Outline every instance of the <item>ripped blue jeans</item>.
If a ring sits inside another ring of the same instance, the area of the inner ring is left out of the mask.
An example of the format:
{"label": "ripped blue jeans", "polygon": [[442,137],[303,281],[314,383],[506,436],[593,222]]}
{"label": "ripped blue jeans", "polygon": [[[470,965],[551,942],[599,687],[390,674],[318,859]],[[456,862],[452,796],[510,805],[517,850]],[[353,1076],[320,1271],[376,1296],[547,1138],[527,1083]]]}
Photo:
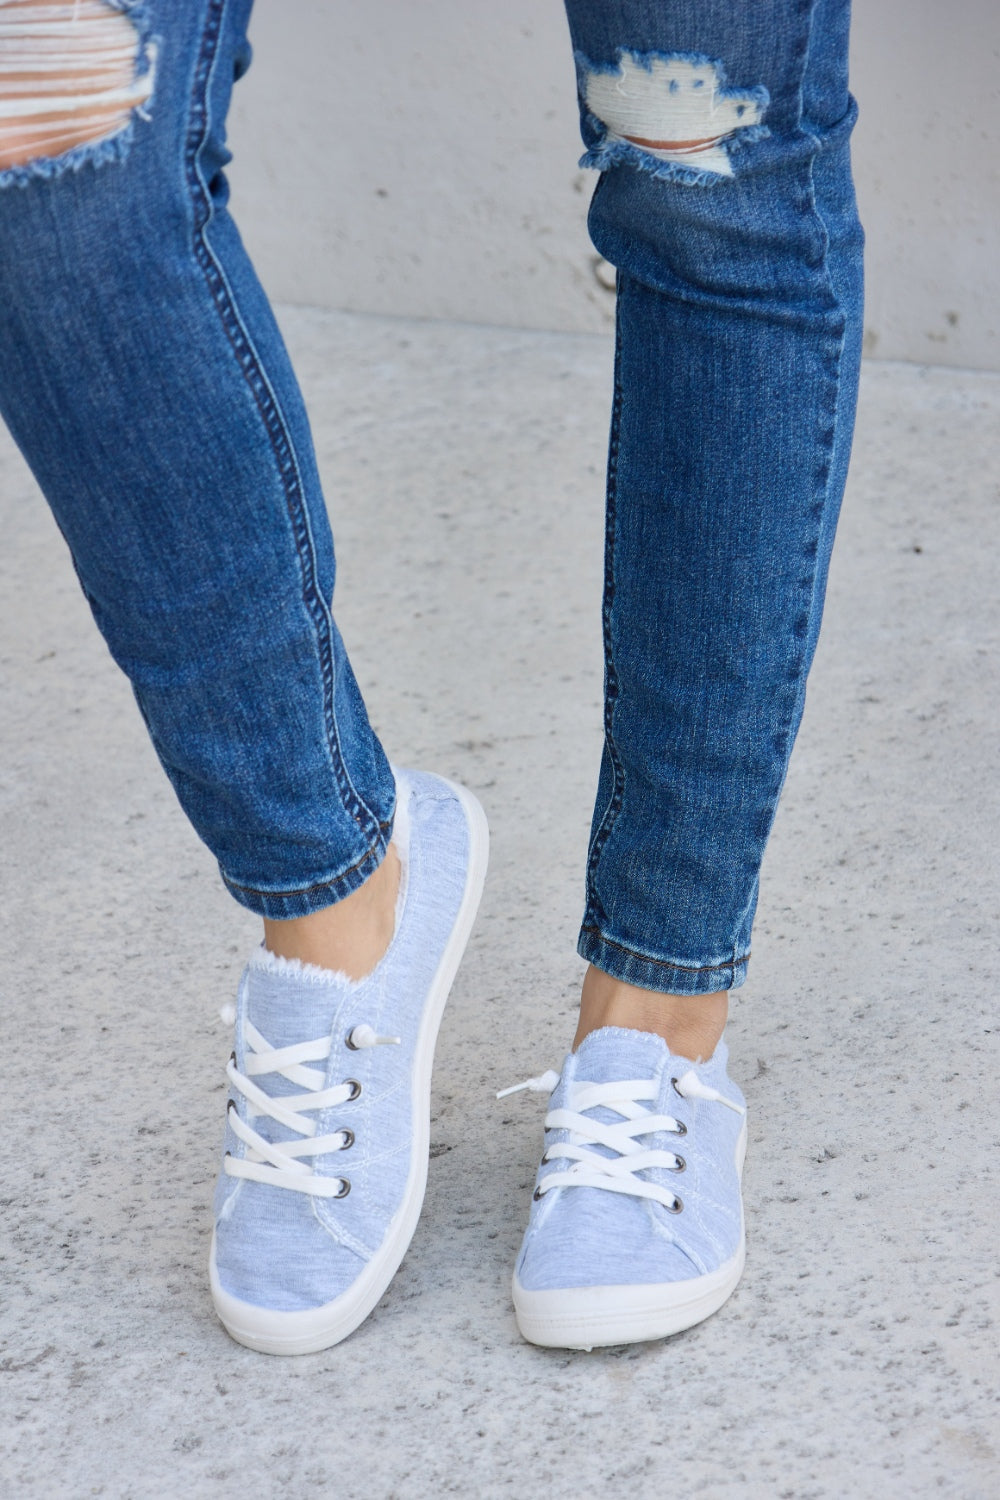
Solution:
{"label": "ripped blue jeans", "polygon": [[[580,953],[607,973],[660,992],[709,993],[744,981],[761,860],[803,706],[853,427],[861,326],[861,238],[850,177],[847,0],[643,0],[566,0],[579,77],[585,162],[600,172],[589,220],[595,246],[618,270],[617,352],[608,478],[605,591],[606,733],[592,830]],[[54,510],[100,630],[131,683],[157,752],[186,812],[240,903],[273,919],[305,915],[349,894],[378,866],[391,834],[395,789],[332,616],[335,557],[302,400],[271,312],[227,211],[225,121],[232,85],[247,65],[250,0],[84,1],[77,7],[109,62],[66,128],[55,79],[9,101],[10,62],[45,51],[44,13],[27,0],[0,3],[0,410]],[[72,28],[58,42],[65,58],[75,45]]]}

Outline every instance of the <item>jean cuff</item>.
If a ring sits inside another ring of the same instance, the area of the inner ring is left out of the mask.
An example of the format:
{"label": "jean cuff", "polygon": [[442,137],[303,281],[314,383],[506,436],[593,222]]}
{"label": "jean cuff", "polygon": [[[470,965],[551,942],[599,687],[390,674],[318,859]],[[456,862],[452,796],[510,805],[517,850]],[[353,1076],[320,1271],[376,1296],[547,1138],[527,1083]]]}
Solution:
{"label": "jean cuff", "polygon": [[750,955],[749,951],[726,962],[702,966],[684,965],[672,959],[662,959],[638,952],[608,938],[595,927],[584,926],[579,934],[578,951],[583,958],[612,977],[635,986],[667,994],[691,995],[716,993],[740,987],[745,982]]}
{"label": "jean cuff", "polygon": [[384,839],[347,870],[335,876],[289,890],[268,890],[250,887],[234,881],[220,868],[223,881],[227,889],[239,904],[269,920],[288,920],[306,916],[339,902],[363,884],[381,864],[391,838],[392,824],[384,832]]}

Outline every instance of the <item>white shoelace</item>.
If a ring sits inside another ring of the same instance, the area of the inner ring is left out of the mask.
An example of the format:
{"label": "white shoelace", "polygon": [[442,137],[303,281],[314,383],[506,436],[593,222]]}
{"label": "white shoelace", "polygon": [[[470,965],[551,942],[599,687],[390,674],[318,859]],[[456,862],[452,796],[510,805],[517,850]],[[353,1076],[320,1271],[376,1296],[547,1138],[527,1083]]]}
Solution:
{"label": "white shoelace", "polygon": [[[238,1071],[234,1052],[226,1068],[232,1089],[246,1101],[249,1118],[269,1117],[295,1132],[300,1139],[271,1143],[241,1117],[232,1099],[229,1105],[229,1122],[235,1135],[246,1146],[246,1155],[237,1157],[227,1153],[223,1163],[226,1174],[321,1197],[342,1198],[351,1190],[349,1178],[318,1174],[311,1159],[353,1146],[355,1133],[346,1127],[326,1135],[317,1135],[316,1121],[304,1115],[356,1100],[361,1094],[361,1084],[352,1078],[327,1089],[325,1071],[305,1065],[328,1060],[332,1045],[330,1037],[274,1049],[250,1022],[243,1023],[246,1048],[245,1072]],[[380,1045],[399,1045],[401,1038],[378,1036],[370,1025],[363,1023],[350,1030],[348,1044],[354,1051]],[[275,1098],[267,1094],[252,1078],[274,1073],[307,1090],[303,1093]],[[221,1012],[223,1020],[232,1023],[236,1009],[227,1005]]]}
{"label": "white shoelace", "polygon": [[[642,1106],[656,1100],[660,1090],[657,1081],[648,1079],[595,1083],[584,1081],[571,1083],[567,1106],[547,1112],[544,1129],[569,1131],[569,1139],[546,1149],[541,1163],[556,1159],[572,1165],[543,1174],[535,1191],[536,1199],[558,1187],[591,1187],[653,1200],[672,1212],[680,1212],[684,1206],[679,1196],[663,1186],[641,1179],[637,1174],[653,1169],[684,1171],[685,1159],[674,1152],[642,1146],[641,1138],[660,1131],[683,1136],[688,1128],[671,1115],[657,1114]],[[742,1115],[745,1109],[717,1090],[703,1083],[692,1068],[671,1083],[681,1097],[720,1103]],[[498,1099],[522,1089],[551,1093],[559,1082],[559,1075],[552,1071],[500,1092]],[[622,1116],[620,1121],[605,1125],[587,1116],[587,1111],[602,1107]],[[590,1148],[599,1145],[616,1154],[608,1157]]]}

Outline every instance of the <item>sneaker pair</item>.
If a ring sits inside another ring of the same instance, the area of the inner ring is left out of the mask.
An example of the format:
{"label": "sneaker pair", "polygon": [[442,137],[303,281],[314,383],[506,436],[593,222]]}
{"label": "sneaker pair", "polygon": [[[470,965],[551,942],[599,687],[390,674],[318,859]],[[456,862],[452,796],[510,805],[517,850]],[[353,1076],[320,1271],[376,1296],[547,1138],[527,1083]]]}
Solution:
{"label": "sneaker pair", "polygon": [[[319,1351],[347,1337],[375,1307],[403,1258],[419,1217],[427,1177],[431,1067],[442,1011],[473,924],[485,877],[488,842],[486,818],[472,794],[436,776],[399,772],[394,842],[402,867],[394,937],[378,966],[361,981],[257,951],[243,976],[237,998],[223,1169],[216,1194],[210,1273],[213,1301],[223,1325],[238,1342],[263,1352],[289,1355]],[[608,1028],[590,1035],[562,1069],[523,1086],[551,1091],[545,1150],[514,1280],[515,1311],[523,1336],[536,1343],[582,1348],[665,1336],[709,1316],[734,1289],[744,1263],[740,1177],[745,1140],[744,1101],[725,1075],[725,1047],[699,1067],[671,1056],[664,1042],[647,1033]]]}

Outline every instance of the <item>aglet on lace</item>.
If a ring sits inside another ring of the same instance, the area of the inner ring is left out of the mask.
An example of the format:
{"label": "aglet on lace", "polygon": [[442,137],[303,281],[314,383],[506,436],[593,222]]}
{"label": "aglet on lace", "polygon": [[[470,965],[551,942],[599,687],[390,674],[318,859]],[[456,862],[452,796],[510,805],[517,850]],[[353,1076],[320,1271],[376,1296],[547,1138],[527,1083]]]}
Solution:
{"label": "aglet on lace", "polygon": [[346,1045],[352,1050],[359,1050],[381,1045],[401,1045],[402,1038],[397,1036],[378,1036],[372,1027],[365,1022],[352,1028],[346,1039]]}
{"label": "aglet on lace", "polygon": [[745,1108],[710,1086],[703,1083],[698,1077],[694,1070],[690,1069],[678,1079],[672,1080],[677,1091],[685,1098],[721,1103],[731,1110],[741,1115],[745,1115]]}
{"label": "aglet on lace", "polygon": [[529,1090],[533,1092],[545,1092],[551,1094],[559,1083],[559,1074],[552,1070],[548,1071],[536,1078],[530,1078],[496,1093],[496,1097],[498,1100],[509,1096],[521,1090]]}

